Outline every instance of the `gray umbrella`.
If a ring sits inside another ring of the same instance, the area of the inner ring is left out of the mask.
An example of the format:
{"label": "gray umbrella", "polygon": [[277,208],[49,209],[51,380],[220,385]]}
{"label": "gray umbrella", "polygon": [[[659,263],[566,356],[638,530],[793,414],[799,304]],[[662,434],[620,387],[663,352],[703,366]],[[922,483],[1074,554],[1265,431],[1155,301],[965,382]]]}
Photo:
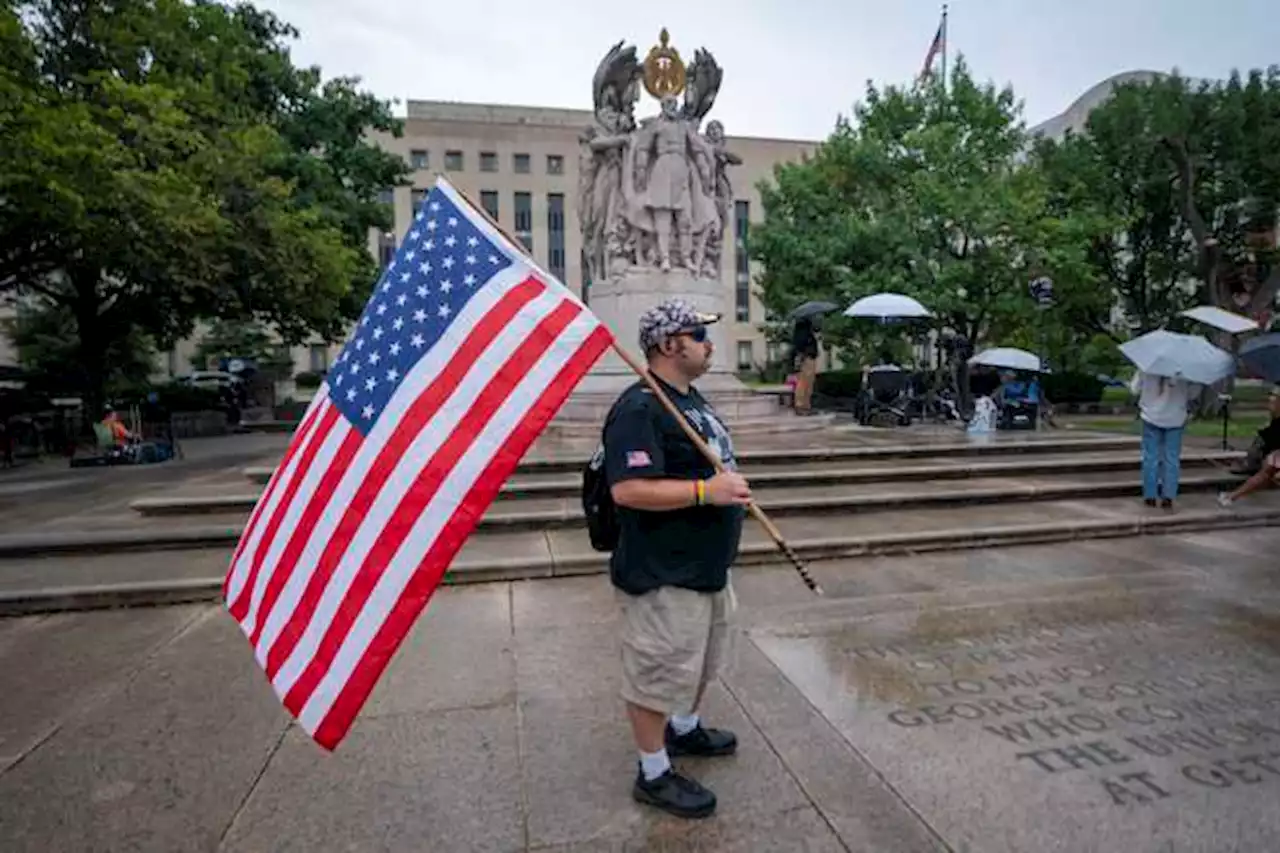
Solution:
{"label": "gray umbrella", "polygon": [[823,301],[809,301],[799,306],[788,315],[788,319],[792,320],[796,320],[808,318],[829,313],[837,310],[838,306],[832,303]]}
{"label": "gray umbrella", "polygon": [[1272,383],[1280,383],[1280,332],[1254,337],[1243,344],[1239,351],[1240,360],[1251,372]]}

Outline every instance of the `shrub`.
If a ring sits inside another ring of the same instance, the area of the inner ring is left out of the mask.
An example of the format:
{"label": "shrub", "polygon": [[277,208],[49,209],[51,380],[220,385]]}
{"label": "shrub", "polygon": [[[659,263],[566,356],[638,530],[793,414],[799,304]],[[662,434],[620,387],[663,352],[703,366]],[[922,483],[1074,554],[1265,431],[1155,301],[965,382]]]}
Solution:
{"label": "shrub", "polygon": [[823,372],[817,375],[814,386],[814,392],[827,397],[836,398],[854,398],[860,393],[862,384],[861,379],[861,370],[842,369]]}
{"label": "shrub", "polygon": [[1092,374],[1073,372],[1049,374],[1043,378],[1043,385],[1046,396],[1055,404],[1095,404],[1101,401],[1106,386],[1104,382]]}

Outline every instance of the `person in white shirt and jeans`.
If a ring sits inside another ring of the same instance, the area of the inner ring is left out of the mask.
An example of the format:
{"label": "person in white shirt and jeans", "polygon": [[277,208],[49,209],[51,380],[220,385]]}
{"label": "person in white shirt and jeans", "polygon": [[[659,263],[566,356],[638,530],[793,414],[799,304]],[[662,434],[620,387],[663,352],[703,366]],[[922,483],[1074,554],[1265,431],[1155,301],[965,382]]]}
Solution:
{"label": "person in white shirt and jeans", "polygon": [[1182,440],[1191,402],[1194,398],[1198,386],[1185,380],[1137,372],[1130,384],[1130,391],[1139,397],[1140,414],[1143,424],[1142,447],[1142,466],[1143,496],[1147,506],[1155,506],[1159,498],[1164,509],[1172,509],[1178,494]]}

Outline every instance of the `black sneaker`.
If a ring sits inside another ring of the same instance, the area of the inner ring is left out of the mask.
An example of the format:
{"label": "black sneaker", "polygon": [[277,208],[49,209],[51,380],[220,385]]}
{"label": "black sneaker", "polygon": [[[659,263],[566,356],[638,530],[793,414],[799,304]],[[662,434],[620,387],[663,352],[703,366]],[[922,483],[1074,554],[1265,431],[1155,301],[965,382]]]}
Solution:
{"label": "black sneaker", "polygon": [[668,720],[664,735],[667,752],[671,756],[688,756],[707,757],[732,755],[736,752],[737,742],[736,736],[732,731],[705,728],[700,724],[693,730],[683,735],[677,735]]}
{"label": "black sneaker", "polygon": [[685,818],[705,818],[714,813],[717,804],[715,794],[695,781],[679,774],[669,768],[663,775],[647,781],[640,770],[633,788],[633,797],[636,801],[656,807],[675,816]]}

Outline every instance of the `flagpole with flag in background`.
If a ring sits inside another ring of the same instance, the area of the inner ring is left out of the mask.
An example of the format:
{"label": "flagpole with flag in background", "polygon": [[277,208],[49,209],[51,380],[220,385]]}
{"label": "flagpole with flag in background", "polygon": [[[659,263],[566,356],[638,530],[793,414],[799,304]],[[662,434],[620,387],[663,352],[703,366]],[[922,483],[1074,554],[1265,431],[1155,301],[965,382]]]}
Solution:
{"label": "flagpole with flag in background", "polygon": [[944,92],[946,88],[947,78],[948,5],[943,3],[941,21],[928,50],[919,79],[923,81],[932,76],[934,60],[941,57],[941,78]]}

